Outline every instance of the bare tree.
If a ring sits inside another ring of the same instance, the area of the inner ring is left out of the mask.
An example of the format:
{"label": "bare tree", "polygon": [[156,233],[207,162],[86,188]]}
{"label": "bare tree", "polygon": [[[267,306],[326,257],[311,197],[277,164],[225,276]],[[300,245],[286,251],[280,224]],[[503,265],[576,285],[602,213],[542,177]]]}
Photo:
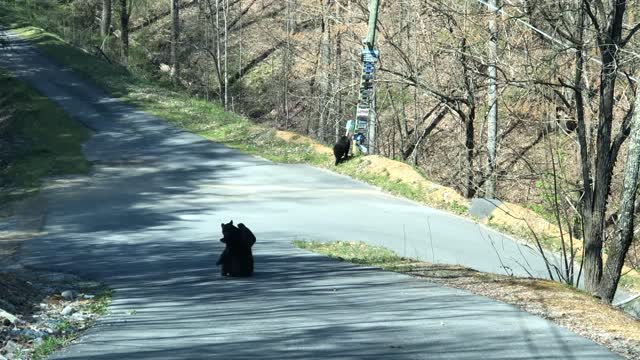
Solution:
{"label": "bare tree", "polygon": [[112,14],[112,4],[111,0],[102,0],[102,6],[101,29],[101,36],[104,38],[110,35],[111,20]]}
{"label": "bare tree", "polygon": [[171,16],[172,20],[171,43],[171,70],[170,75],[174,83],[177,83],[177,79],[179,78],[179,74],[180,70],[179,65],[178,53],[180,30],[180,17],[179,13],[180,7],[180,0],[171,0]]}
{"label": "bare tree", "polygon": [[224,36],[223,40],[224,60],[224,102],[223,102],[225,110],[229,110],[229,68],[228,64],[229,60],[229,19],[229,0],[223,0],[223,21],[224,25],[223,32]]}
{"label": "bare tree", "polygon": [[485,177],[487,177],[485,197],[490,198],[495,198],[496,194],[496,147],[498,112],[497,83],[497,45],[498,39],[497,16],[497,5],[496,0],[489,0],[489,6],[491,13],[489,16],[489,25],[490,37],[488,49],[489,60],[488,71],[487,105],[489,108],[488,115],[487,138],[487,156],[488,154],[486,173]]}
{"label": "bare tree", "polygon": [[[635,160],[629,157],[623,165],[624,181],[622,185],[618,227],[612,239],[607,232],[607,214],[613,211],[616,199],[611,196],[614,171],[622,147],[629,135],[633,114],[633,106],[627,109],[620,106],[624,91],[618,89],[618,83],[630,79],[629,75],[625,73],[623,57],[626,45],[640,28],[640,24],[632,27],[625,32],[625,13],[627,9],[627,1],[603,2],[599,0],[581,0],[576,3],[557,3],[546,9],[539,3],[543,17],[558,36],[571,43],[575,50],[574,62],[575,70],[572,84],[560,79],[560,86],[570,89],[573,93],[572,105],[576,124],[576,137],[579,147],[578,166],[581,185],[581,195],[578,208],[582,220],[584,243],[584,281],[586,289],[606,302],[612,301],[628,249],[627,242],[627,231],[632,231],[633,220],[629,218],[629,210],[633,214],[635,197],[629,194],[629,186],[635,187],[637,176],[634,172]],[[590,79],[587,66],[591,63],[596,63],[599,79]],[[603,249],[608,243],[608,257],[605,276],[603,272]],[[568,103],[555,84],[549,84],[564,103]],[[591,58],[589,53],[591,44],[599,56],[598,60]],[[590,104],[596,104],[592,110],[595,114],[591,120],[586,113],[590,110]],[[595,89],[589,89],[589,80],[593,83]],[[560,10],[563,16],[552,16]],[[592,121],[596,124],[593,128],[588,124]],[[630,151],[635,150],[631,141]]]}
{"label": "bare tree", "polygon": [[128,0],[120,0],[120,9],[121,35],[120,33],[121,41],[121,56],[122,62],[126,65],[128,64],[129,48],[129,27],[130,11],[131,7]]}
{"label": "bare tree", "polygon": [[290,123],[289,92],[290,81],[289,79],[292,60],[292,36],[294,24],[292,8],[293,9],[295,4],[295,0],[286,0],[285,25],[286,40],[285,53],[282,59],[282,76],[281,80],[282,84],[282,112],[284,116],[284,128],[287,129]]}
{"label": "bare tree", "polygon": [[[617,160],[620,148],[627,137],[630,117],[628,115],[613,140],[612,134],[614,119],[614,109],[616,102],[616,87],[618,76],[618,65],[620,58],[620,49],[624,48],[626,41],[622,34],[627,1],[618,0],[608,6],[600,1],[583,0],[582,7],[590,19],[592,28],[596,35],[596,41],[601,63],[599,92],[598,125],[595,148],[591,153],[586,146],[581,146],[581,165],[585,192],[581,208],[584,226],[585,246],[585,284],[588,291],[599,294],[606,301],[610,302],[613,298],[612,292],[604,290],[612,286],[602,282],[603,263],[602,259],[605,236],[605,220],[611,186],[613,167]],[[578,134],[581,144],[586,145],[586,133],[579,122]],[[609,274],[606,280],[610,281],[617,278]],[[595,156],[595,166],[588,160]],[[613,253],[608,256],[619,256]]]}
{"label": "bare tree", "polygon": [[331,26],[330,11],[333,0],[320,0],[322,9],[322,34],[320,50],[319,82],[320,86],[319,107],[318,138],[323,141],[326,141],[327,116],[328,112],[330,85],[329,79],[331,66],[332,56]]}
{"label": "bare tree", "polygon": [[627,158],[624,170],[623,181],[623,186],[621,195],[619,215],[615,234],[608,244],[608,257],[604,269],[599,291],[599,295],[608,302],[612,301],[617,289],[625,260],[634,236],[634,224],[636,207],[635,204],[638,185],[638,177],[640,166],[640,90],[636,95],[634,110],[631,122],[631,133],[628,148]]}

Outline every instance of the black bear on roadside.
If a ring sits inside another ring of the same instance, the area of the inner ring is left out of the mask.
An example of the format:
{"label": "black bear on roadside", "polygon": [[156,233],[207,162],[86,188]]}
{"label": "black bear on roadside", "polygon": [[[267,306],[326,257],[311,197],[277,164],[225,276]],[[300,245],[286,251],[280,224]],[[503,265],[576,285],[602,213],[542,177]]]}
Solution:
{"label": "black bear on roadside", "polygon": [[334,146],[333,151],[335,158],[335,165],[337,165],[341,162],[347,160],[350,146],[350,141],[348,136],[342,136]]}
{"label": "black bear on roadside", "polygon": [[238,227],[234,226],[232,221],[226,224],[221,223],[223,238],[219,240],[224,243],[226,246],[219,259],[216,264],[217,266],[222,265],[221,274],[224,276],[252,276],[254,269],[254,261],[251,248],[256,241],[254,234],[242,223],[238,224]]}

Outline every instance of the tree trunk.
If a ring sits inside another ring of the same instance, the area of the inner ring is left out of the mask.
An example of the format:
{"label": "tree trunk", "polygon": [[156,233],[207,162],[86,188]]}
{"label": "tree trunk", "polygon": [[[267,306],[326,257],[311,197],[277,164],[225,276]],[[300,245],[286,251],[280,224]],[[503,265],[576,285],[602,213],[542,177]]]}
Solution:
{"label": "tree trunk", "polygon": [[638,183],[638,175],[640,168],[640,91],[636,96],[634,108],[634,113],[631,125],[631,135],[628,150],[627,159],[624,170],[623,185],[621,197],[617,230],[614,237],[608,244],[608,256],[600,284],[599,295],[604,302],[611,303],[615,294],[620,278],[626,255],[632,242],[634,233],[635,202]]}
{"label": "tree trunk", "polygon": [[121,28],[122,58],[123,63],[126,67],[128,64],[129,42],[129,12],[127,4],[129,2],[126,0],[120,0],[120,12]]}
{"label": "tree trunk", "polygon": [[459,108],[458,111],[464,123],[465,135],[465,143],[466,177],[464,194],[466,198],[474,198],[476,191],[474,169],[475,141],[475,132],[474,125],[476,109],[475,96],[475,82],[472,73],[469,68],[468,59],[466,55],[468,48],[466,41],[466,36],[461,39],[460,51],[461,49],[460,58],[465,84],[466,109],[464,110]]}
{"label": "tree trunk", "polygon": [[180,74],[180,64],[178,58],[178,42],[180,38],[180,0],[171,0],[171,74],[171,78],[174,84],[176,83]]}
{"label": "tree trunk", "polygon": [[614,112],[616,79],[618,75],[617,71],[618,61],[618,53],[621,36],[625,6],[625,1],[618,1],[613,7],[610,22],[605,30],[598,33],[598,46],[602,63],[601,72],[599,114],[599,122],[596,143],[596,157],[594,187],[590,218],[585,219],[585,282],[585,289],[592,293],[598,293],[602,276],[602,251],[605,235],[604,227],[607,205],[611,184],[613,165],[617,159],[611,155],[618,153],[613,152],[611,146],[611,135]]}
{"label": "tree trunk", "polygon": [[326,141],[326,132],[327,116],[329,112],[327,109],[329,97],[329,80],[331,65],[331,41],[330,10],[331,0],[321,0],[322,4],[322,22],[321,57],[321,65],[319,69],[320,80],[319,115],[318,131],[317,134],[320,141]]}
{"label": "tree trunk", "polygon": [[474,123],[475,111],[470,111],[465,117],[464,125],[465,127],[465,139],[466,157],[465,155],[467,175],[466,173],[465,195],[466,198],[474,198],[476,191],[475,187],[474,174],[474,150],[475,146],[474,137]]}
{"label": "tree trunk", "polygon": [[228,0],[223,0],[223,6],[224,36],[224,106],[225,110],[228,110],[229,100],[229,85],[228,62],[228,43],[229,35],[228,37],[229,29],[228,23],[229,9],[229,4]]}
{"label": "tree trunk", "polygon": [[178,52],[180,29],[180,19],[179,14],[180,4],[180,0],[171,0],[172,33],[171,36],[171,66],[172,64],[170,75],[174,84],[177,83],[177,79],[179,78],[179,67]]}
{"label": "tree trunk", "polygon": [[219,88],[219,95],[220,103],[226,107],[224,95],[225,91],[224,76],[222,68],[221,52],[221,48],[220,17],[220,0],[215,0],[215,18],[216,40],[216,63],[217,73]]}
{"label": "tree trunk", "polygon": [[[579,164],[582,180],[582,190],[581,195],[578,200],[578,208],[581,218],[582,227],[581,231],[585,240],[585,246],[589,241],[587,234],[591,234],[591,220],[592,214],[591,207],[593,196],[591,176],[591,168],[589,146],[590,142],[587,138],[589,131],[585,114],[583,77],[584,67],[584,53],[585,11],[585,4],[581,2],[576,34],[575,70],[574,77],[574,101],[576,116],[577,128],[576,133],[579,146]],[[597,267],[597,261],[594,257],[589,263]],[[580,272],[575,282],[580,282]],[[591,274],[595,271],[589,270]]]}
{"label": "tree trunk", "polygon": [[290,117],[289,104],[289,78],[291,59],[292,54],[291,49],[293,22],[291,5],[291,1],[289,0],[286,3],[285,24],[286,40],[285,53],[282,58],[283,64],[282,68],[283,74],[282,79],[282,109],[285,120],[284,128],[285,130],[289,128]]}
{"label": "tree trunk", "polygon": [[[440,103],[430,110],[420,121],[416,123],[416,128],[414,132],[416,135],[415,139],[405,148],[401,148],[402,159],[406,161],[412,156],[417,157],[418,150],[420,144],[426,137],[430,135],[432,131],[436,129],[437,125],[443,120],[448,112],[447,106],[446,108]],[[434,114],[436,114],[429,124],[428,124],[420,135],[417,134],[418,125],[419,126]],[[416,161],[414,159],[414,166]]]}
{"label": "tree trunk", "polygon": [[487,179],[485,197],[492,199],[496,197],[496,154],[497,122],[497,71],[496,67],[497,61],[497,44],[498,30],[496,21],[497,13],[496,0],[489,0],[489,6],[492,13],[489,19],[489,28],[490,32],[489,51],[488,81],[487,100],[489,109],[488,116],[487,139],[487,153],[488,157],[487,161],[486,174]]}
{"label": "tree trunk", "polygon": [[103,0],[101,23],[101,36],[104,38],[110,35],[111,20],[112,14],[112,4],[111,0]]}

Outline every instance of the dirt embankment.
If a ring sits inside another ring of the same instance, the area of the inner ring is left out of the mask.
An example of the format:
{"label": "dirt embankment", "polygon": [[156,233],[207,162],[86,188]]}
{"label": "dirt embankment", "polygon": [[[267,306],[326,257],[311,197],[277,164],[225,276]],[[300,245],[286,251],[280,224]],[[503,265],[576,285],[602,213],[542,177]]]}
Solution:
{"label": "dirt embankment", "polygon": [[[359,170],[372,175],[387,177],[391,182],[399,182],[421,191],[422,195],[419,200],[425,204],[440,208],[448,208],[454,204],[461,205],[468,208],[469,201],[459,194],[453,189],[435,183],[428,180],[413,167],[405,163],[393,160],[377,155],[371,155],[366,157],[365,161],[359,165]],[[310,138],[287,131],[276,131],[276,137],[290,143],[301,144],[307,144],[315,151],[320,154],[333,156],[332,149]]]}
{"label": "dirt embankment", "polygon": [[[368,155],[358,166],[358,171],[378,176],[386,177],[391,182],[401,183],[414,189],[420,195],[415,199],[429,206],[450,211],[463,216],[468,216],[467,210],[470,206],[470,201],[451,188],[437,184],[428,180],[417,170],[408,164],[376,155]],[[517,204],[509,203],[502,203],[482,222],[517,237],[523,241],[530,243],[537,237],[544,246],[556,250],[560,248],[563,238],[567,248],[572,245],[577,254],[581,254],[583,245],[580,239],[570,238],[565,228],[562,233],[560,228],[533,211]],[[287,131],[277,131],[276,136],[285,141],[299,144],[304,143],[308,144],[317,152],[321,154],[333,154],[331,149],[310,138]],[[640,291],[640,272],[625,265],[623,272],[630,280],[625,286],[632,291]]]}

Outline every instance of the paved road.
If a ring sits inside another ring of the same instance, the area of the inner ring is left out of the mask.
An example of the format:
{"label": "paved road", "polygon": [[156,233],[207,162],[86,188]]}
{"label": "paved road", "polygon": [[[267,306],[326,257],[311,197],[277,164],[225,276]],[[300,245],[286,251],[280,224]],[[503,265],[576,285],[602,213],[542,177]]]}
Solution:
{"label": "paved road", "polygon": [[[339,263],[294,248],[290,243],[294,239],[335,240],[360,240],[389,247],[400,253],[438,262],[460,263],[485,271],[501,272],[500,261],[517,273],[524,273],[523,264],[536,274],[544,275],[541,260],[530,250],[464,219],[384,194],[372,187],[329,172],[302,165],[281,165],[237,152],[176,129],[155,118],[115,100],[47,59],[30,47],[13,39],[11,47],[0,52],[0,67],[8,69],[59,104],[95,133],[83,149],[95,166],[91,176],[61,179],[42,194],[48,205],[45,236],[27,243],[20,252],[25,264],[38,268],[80,273],[106,282],[116,291],[109,315],[76,344],[54,355],[55,359],[376,359],[386,356],[391,359],[597,359],[618,358],[607,350],[543,320],[497,302],[402,275]],[[221,249],[219,224],[230,219],[247,223],[256,234],[256,276],[249,279],[221,279],[214,264]]]}

